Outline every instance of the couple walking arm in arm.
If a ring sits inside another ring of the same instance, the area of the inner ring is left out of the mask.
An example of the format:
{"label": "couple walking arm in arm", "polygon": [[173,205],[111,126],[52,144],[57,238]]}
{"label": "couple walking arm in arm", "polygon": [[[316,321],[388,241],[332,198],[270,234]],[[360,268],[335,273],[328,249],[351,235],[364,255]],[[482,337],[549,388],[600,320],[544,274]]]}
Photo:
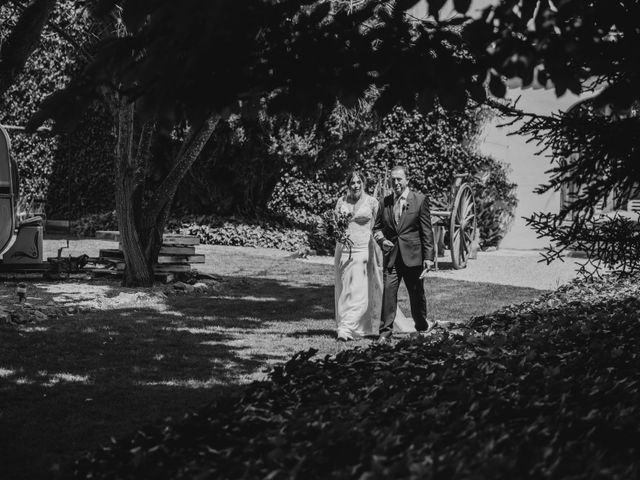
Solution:
{"label": "couple walking arm in arm", "polygon": [[364,177],[358,172],[352,172],[347,181],[348,193],[339,199],[336,206],[336,213],[351,213],[351,219],[347,231],[353,243],[349,256],[344,245],[337,244],[335,260],[336,283],[335,294],[336,319],[339,340],[348,340],[368,334],[379,334],[381,342],[388,340],[399,323],[404,323],[405,319],[397,305],[397,295],[400,282],[404,280],[409,294],[413,322],[418,332],[427,331],[432,327],[427,320],[427,308],[421,276],[423,270],[433,267],[434,249],[428,198],[424,195],[408,190],[406,172],[403,167],[394,167],[391,171],[391,185],[394,193],[386,197],[379,203],[364,192]]}

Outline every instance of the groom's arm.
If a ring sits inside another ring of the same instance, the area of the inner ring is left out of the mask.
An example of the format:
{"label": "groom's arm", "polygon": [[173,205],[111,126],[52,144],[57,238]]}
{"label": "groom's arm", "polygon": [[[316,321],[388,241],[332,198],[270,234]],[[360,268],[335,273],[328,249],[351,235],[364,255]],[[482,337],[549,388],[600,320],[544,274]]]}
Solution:
{"label": "groom's arm", "polygon": [[427,195],[425,195],[419,213],[419,227],[422,249],[423,261],[433,261],[435,257],[434,241],[430,210],[429,199]]}

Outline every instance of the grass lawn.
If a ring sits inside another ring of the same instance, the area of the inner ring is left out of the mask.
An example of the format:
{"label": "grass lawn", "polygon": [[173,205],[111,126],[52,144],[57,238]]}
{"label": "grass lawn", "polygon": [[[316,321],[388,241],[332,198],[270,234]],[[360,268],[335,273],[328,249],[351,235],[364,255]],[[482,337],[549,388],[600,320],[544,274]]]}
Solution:
{"label": "grass lawn", "polygon": [[[29,286],[28,301],[36,305],[52,301],[81,311],[35,325],[0,325],[0,477],[7,480],[45,478],[53,464],[72,460],[87,451],[162,417],[178,418],[186,412],[200,407],[215,397],[253,380],[263,379],[272,364],[286,360],[295,352],[315,347],[323,357],[354,346],[367,347],[369,339],[342,345],[334,340],[332,266],[313,264],[261,250],[229,248],[212,250],[202,271],[215,272],[215,288],[204,294],[163,294],[164,286],[142,293],[120,287],[117,281],[101,280],[32,281]],[[439,320],[460,321],[491,311],[506,304],[522,302],[540,296],[541,290],[435,278],[429,280],[430,310]],[[0,303],[6,305],[15,301],[15,281],[0,283]],[[408,313],[408,300],[404,288],[401,292],[401,307]]]}

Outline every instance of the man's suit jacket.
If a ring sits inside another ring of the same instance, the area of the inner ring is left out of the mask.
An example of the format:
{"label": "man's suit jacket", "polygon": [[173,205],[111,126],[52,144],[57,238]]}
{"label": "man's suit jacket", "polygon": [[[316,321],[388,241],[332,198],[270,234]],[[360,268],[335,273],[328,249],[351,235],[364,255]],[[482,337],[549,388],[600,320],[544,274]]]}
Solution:
{"label": "man's suit jacket", "polygon": [[381,232],[386,239],[394,242],[394,247],[389,251],[384,253],[384,265],[388,268],[393,266],[399,253],[404,264],[409,267],[421,266],[424,260],[434,260],[434,243],[428,197],[419,193],[408,191],[405,207],[397,224],[394,217],[394,198],[393,194],[384,198],[380,204],[373,232]]}

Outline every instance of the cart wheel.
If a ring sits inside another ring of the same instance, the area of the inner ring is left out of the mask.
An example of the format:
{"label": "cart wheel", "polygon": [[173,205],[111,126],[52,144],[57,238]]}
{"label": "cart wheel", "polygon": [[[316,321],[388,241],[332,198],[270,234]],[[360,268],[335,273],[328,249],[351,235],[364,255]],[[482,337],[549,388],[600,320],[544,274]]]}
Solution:
{"label": "cart wheel", "polygon": [[456,269],[461,269],[466,267],[471,247],[472,242],[475,236],[476,222],[476,216],[475,203],[471,187],[465,183],[460,186],[457,192],[452,206],[452,210],[450,220],[449,243],[453,268]]}

